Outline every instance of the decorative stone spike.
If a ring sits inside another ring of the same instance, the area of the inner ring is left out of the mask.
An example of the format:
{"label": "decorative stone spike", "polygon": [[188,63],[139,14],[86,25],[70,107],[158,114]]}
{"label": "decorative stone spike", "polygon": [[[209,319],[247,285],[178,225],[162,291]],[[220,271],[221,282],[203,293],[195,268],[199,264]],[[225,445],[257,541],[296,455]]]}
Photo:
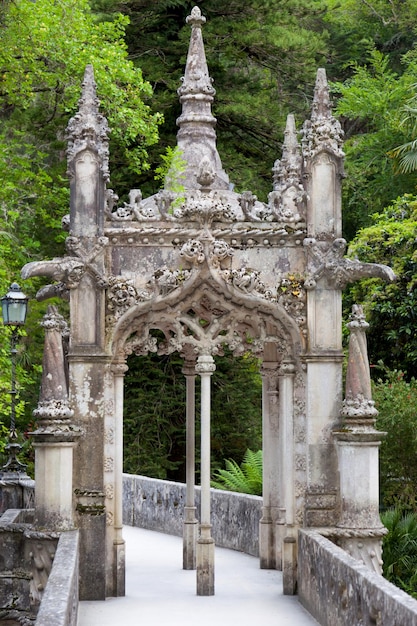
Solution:
{"label": "decorative stone spike", "polygon": [[[182,107],[182,113],[177,122],[179,129],[177,137],[178,147],[186,164],[185,176],[181,181],[187,189],[200,189],[200,184],[206,187],[205,181],[200,183],[197,179],[200,173],[202,161],[209,163],[209,167],[214,173],[213,181],[210,186],[217,189],[229,189],[229,179],[223,169],[216,145],[216,136],[214,128],[216,124],[216,120],[211,111],[211,106],[215,93],[209,74],[202,35],[202,26],[206,21],[199,8],[194,6],[186,22],[191,25],[191,36],[184,77],[178,93]],[[171,180],[175,173],[170,172],[167,178]]]}
{"label": "decorative stone spike", "polygon": [[341,415],[349,421],[358,423],[369,422],[373,425],[378,412],[375,407],[372,398],[370,373],[367,350],[366,331],[369,325],[366,321],[361,305],[353,305],[350,321],[347,325],[350,331],[349,350],[348,364],[346,378],[346,392]]}
{"label": "decorative stone spike", "polygon": [[305,218],[305,204],[306,196],[302,181],[302,161],[300,148],[297,137],[294,115],[290,114],[287,118],[282,155],[282,159],[275,162],[273,169],[273,191],[269,196],[269,204],[273,212],[277,217],[279,221],[284,223],[299,222]]}
{"label": "decorative stone spike", "polygon": [[43,362],[43,370],[40,395],[38,406],[33,413],[39,424],[37,429],[33,434],[35,441],[47,439],[51,436],[56,440],[61,440],[65,441],[72,440],[80,434],[71,423],[70,419],[73,415],[73,411],[69,408],[67,381],[67,376],[63,346],[62,334],[66,329],[66,322],[58,312],[56,306],[49,306],[46,314],[41,324],[45,329],[45,338]]}
{"label": "decorative stone spike", "polygon": [[325,70],[319,67],[317,73],[314,96],[313,100],[311,120],[307,120],[304,125],[302,145],[304,158],[313,157],[324,149],[339,158],[343,158],[344,154],[342,149],[344,133],[338,120],[333,117],[328,85]]}
{"label": "decorative stone spike", "polygon": [[107,182],[109,178],[108,153],[108,126],[106,118],[99,113],[99,101],[96,95],[96,84],[94,80],[94,74],[92,65],[87,65],[82,86],[82,93],[79,103],[79,110],[77,114],[71,118],[68,124],[67,129],[68,146],[67,150],[68,168],[68,175],[71,177],[73,173],[72,163],[77,154],[87,148],[93,148],[97,153],[100,159],[102,175]]}

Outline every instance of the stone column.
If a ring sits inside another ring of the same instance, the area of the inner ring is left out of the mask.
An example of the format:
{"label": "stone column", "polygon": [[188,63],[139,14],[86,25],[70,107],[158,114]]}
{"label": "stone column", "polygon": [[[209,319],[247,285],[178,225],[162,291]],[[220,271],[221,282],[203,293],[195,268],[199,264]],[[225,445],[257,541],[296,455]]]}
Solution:
{"label": "stone column", "polygon": [[197,542],[197,551],[196,555],[197,565],[197,596],[209,596],[214,595],[214,541],[211,535],[210,498],[210,431],[211,409],[211,377],[216,368],[212,355],[200,355],[197,360],[196,371],[201,376],[201,498],[200,535]]}
{"label": "stone column", "polygon": [[277,526],[277,546],[279,544],[282,557],[283,585],[284,594],[291,595],[295,593],[295,584],[297,573],[297,561],[296,557],[297,551],[296,541],[297,533],[295,526],[295,501],[294,494],[295,472],[294,435],[294,385],[295,367],[292,362],[282,362],[280,369],[279,381],[280,445],[279,461],[282,499],[285,510],[285,525]]}
{"label": "stone column", "polygon": [[344,250],[345,243],[342,239],[341,188],[344,155],[342,149],[343,132],[339,122],[333,116],[325,70],[321,68],[317,73],[311,119],[305,122],[302,143],[305,189],[307,193],[307,237],[304,241],[307,259],[307,279],[304,284],[307,291],[308,352],[306,357],[307,369],[307,435],[308,441],[306,511],[305,521],[307,526],[332,526],[337,520],[337,501],[338,477],[337,456],[331,432],[338,422],[342,395],[342,309],[341,288],[338,284],[337,267]]}
{"label": "stone column", "polygon": [[104,439],[106,445],[112,445],[114,458],[114,477],[113,490],[105,485],[104,491],[109,504],[113,499],[113,518],[109,517],[110,510],[107,514],[107,525],[108,529],[113,525],[112,556],[113,573],[108,572],[108,584],[113,586],[113,596],[125,596],[125,542],[122,535],[123,523],[123,413],[124,387],[124,376],[128,368],[125,362],[112,364],[114,399],[114,415],[113,430],[105,431]]}
{"label": "stone column", "polygon": [[196,569],[196,544],[198,532],[198,522],[196,518],[195,493],[195,361],[185,360],[183,370],[186,380],[186,499],[184,513],[183,538],[183,569],[188,570]]}
{"label": "stone column", "polygon": [[343,420],[343,428],[333,433],[337,443],[339,459],[341,506],[341,515],[336,535],[337,543],[353,556],[378,573],[382,574],[381,540],[386,531],[381,522],[379,515],[379,481],[378,450],[382,437],[386,434],[375,430],[375,419],[378,414],[371,396],[371,386],[365,332],[368,327],[361,306],[353,305],[351,320],[347,325],[350,331],[349,354],[346,382],[346,392],[341,413]]}
{"label": "stone column", "polygon": [[280,464],[279,460],[280,448],[279,441],[278,364],[274,361],[264,361],[261,368],[262,382],[262,419],[263,441],[263,500],[262,515],[259,528],[259,538],[260,568],[265,569],[281,569],[281,543],[276,541],[276,532],[281,535],[278,525],[284,524],[284,512],[280,501],[281,489]]}

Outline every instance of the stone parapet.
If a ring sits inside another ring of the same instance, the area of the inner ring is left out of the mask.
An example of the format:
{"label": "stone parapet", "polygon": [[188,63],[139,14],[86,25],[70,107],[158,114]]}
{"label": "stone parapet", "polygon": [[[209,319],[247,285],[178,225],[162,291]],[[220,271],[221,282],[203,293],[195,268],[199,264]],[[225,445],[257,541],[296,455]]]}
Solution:
{"label": "stone parapet", "polygon": [[396,624],[400,625],[417,626],[417,601],[354,558],[315,531],[309,530],[300,530],[298,550],[298,593],[300,601],[322,626],[350,626],[357,624],[368,626],[377,624],[389,626]]}
{"label": "stone parapet", "polygon": [[[124,524],[157,531],[182,537],[186,494],[186,488],[185,484],[132,475],[124,474],[123,479],[123,520]],[[259,556],[259,521],[261,517],[262,497],[212,489],[211,493],[212,535],[217,546],[241,551],[254,556]],[[200,488],[196,486],[196,496],[197,518],[200,505]]]}
{"label": "stone parapet", "polygon": [[78,615],[78,567],[79,535],[78,531],[69,531],[61,533],[53,565],[34,626],[76,626]]}

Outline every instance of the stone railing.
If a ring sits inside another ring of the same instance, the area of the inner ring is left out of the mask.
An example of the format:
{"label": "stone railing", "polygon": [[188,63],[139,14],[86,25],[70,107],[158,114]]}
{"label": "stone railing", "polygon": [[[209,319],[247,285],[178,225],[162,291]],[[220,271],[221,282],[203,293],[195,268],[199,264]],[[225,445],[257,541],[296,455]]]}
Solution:
{"label": "stone railing", "polygon": [[[174,535],[181,536],[183,532],[184,509],[186,493],[186,488],[184,484],[139,476],[124,474],[123,479],[123,523],[130,525]],[[259,521],[261,517],[262,497],[211,489],[211,506],[212,534],[216,545],[241,551],[254,556],[259,556]],[[198,513],[200,503],[200,490],[196,486],[196,504]]]}
{"label": "stone railing", "polygon": [[76,626],[78,613],[78,555],[79,535],[78,530],[61,532],[52,567],[36,619],[35,626]]}
{"label": "stone railing", "polygon": [[353,626],[357,624],[364,626],[417,626],[417,601],[350,556],[343,550],[314,530],[300,530],[299,535],[298,560],[298,592],[300,601],[322,626]]}

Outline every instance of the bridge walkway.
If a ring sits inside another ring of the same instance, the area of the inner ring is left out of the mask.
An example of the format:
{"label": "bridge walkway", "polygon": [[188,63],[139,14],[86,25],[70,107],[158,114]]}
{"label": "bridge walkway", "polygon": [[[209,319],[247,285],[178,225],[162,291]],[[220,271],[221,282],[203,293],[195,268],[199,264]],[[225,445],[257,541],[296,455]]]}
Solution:
{"label": "bridge walkway", "polygon": [[196,572],[182,570],[182,539],[152,531],[125,526],[124,535],[126,542],[126,596],[122,598],[110,598],[103,602],[84,601],[80,603],[78,626],[155,625],[182,626],[187,623],[202,626],[234,626],[251,626],[262,623],[278,624],[282,626],[317,626],[317,622],[298,602],[297,596],[284,596],[282,592],[282,572],[260,569],[258,559],[235,551],[216,547],[215,597],[200,597],[196,595]]}

